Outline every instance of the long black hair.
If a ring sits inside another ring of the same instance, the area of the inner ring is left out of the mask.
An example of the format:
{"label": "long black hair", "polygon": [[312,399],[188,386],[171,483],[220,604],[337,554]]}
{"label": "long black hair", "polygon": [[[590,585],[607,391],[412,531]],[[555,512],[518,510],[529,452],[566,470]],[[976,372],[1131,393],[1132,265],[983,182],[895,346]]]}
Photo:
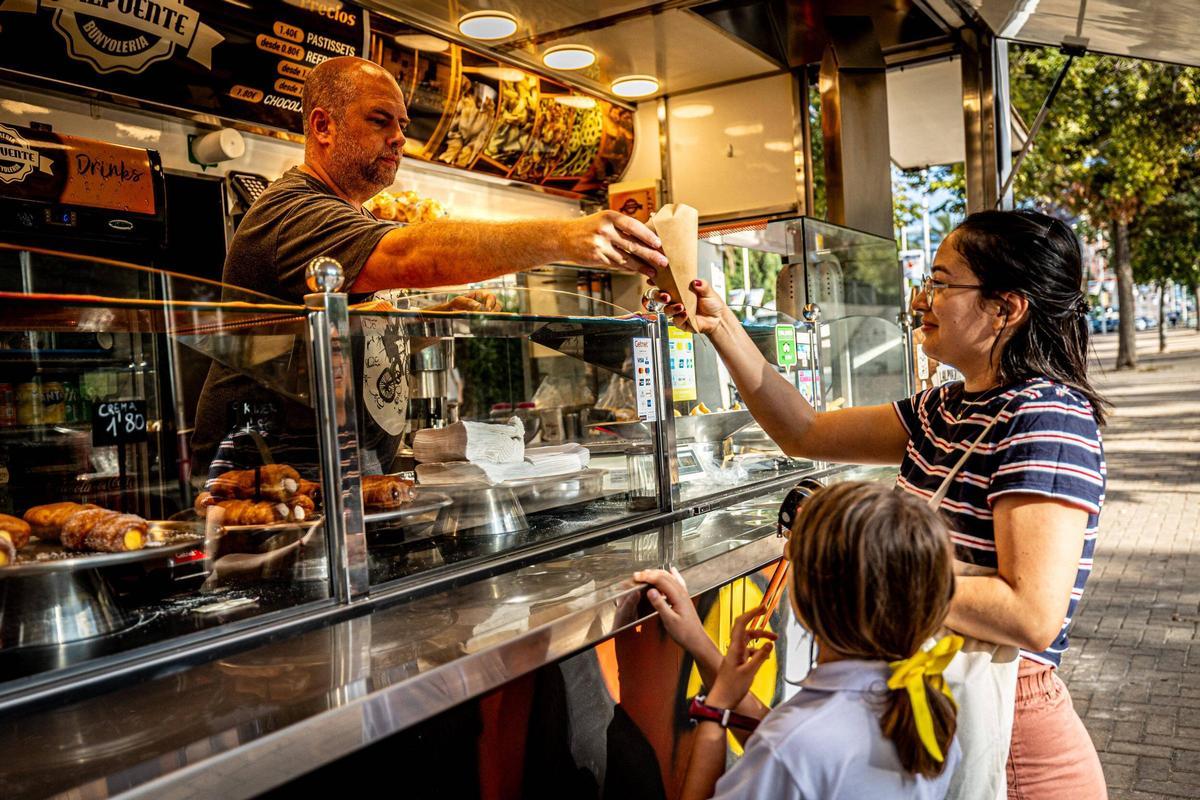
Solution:
{"label": "long black hair", "polygon": [[1090,383],[1087,374],[1087,353],[1091,330],[1087,312],[1081,248],[1078,238],[1065,223],[1055,217],[1029,210],[984,211],[971,214],[954,232],[953,245],[981,284],[981,298],[999,300],[1004,292],[1018,293],[1028,301],[1028,314],[1001,350],[997,369],[1000,385],[1008,385],[1031,378],[1044,377],[1073,388],[1088,398],[1097,423],[1104,424],[1107,402]]}

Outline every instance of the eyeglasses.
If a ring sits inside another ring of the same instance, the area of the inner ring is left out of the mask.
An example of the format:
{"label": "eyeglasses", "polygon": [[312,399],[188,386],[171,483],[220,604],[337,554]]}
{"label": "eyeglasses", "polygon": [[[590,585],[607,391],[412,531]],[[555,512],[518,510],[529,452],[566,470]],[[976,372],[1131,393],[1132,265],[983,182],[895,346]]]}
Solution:
{"label": "eyeglasses", "polygon": [[927,306],[931,306],[933,302],[935,292],[943,289],[952,288],[982,290],[982,286],[978,284],[957,284],[944,282],[935,280],[930,276],[925,276],[920,285],[916,290],[919,294],[923,294]]}

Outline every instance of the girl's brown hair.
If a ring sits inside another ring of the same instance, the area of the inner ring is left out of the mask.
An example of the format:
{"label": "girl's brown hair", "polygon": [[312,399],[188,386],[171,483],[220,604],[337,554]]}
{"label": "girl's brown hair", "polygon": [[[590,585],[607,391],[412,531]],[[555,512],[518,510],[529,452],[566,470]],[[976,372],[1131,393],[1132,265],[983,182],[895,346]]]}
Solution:
{"label": "girl's brown hair", "polygon": [[[842,482],[815,492],[800,508],[788,545],[794,602],[801,623],[825,645],[846,658],[893,661],[910,658],[942,626],[954,590],[953,553],[947,529],[940,517],[921,500],[878,483]],[[890,691],[881,716],[882,733],[894,742],[902,766],[909,772],[931,778],[941,774],[945,763],[936,761],[920,742],[908,691]],[[957,725],[955,705],[926,679],[926,693],[933,719],[935,737],[943,753],[947,753]]]}

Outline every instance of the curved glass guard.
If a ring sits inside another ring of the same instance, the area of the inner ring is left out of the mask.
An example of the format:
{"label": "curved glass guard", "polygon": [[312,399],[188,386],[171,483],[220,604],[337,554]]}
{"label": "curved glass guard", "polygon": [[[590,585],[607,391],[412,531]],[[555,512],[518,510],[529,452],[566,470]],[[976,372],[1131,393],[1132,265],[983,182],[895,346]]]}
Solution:
{"label": "curved glass guard", "polygon": [[[50,503],[94,504],[110,512],[137,515],[119,540],[99,536],[72,539],[61,525],[35,522],[34,535],[0,571],[6,602],[0,606],[0,683],[151,645],[225,623],[329,597],[328,562],[322,516],[316,504],[299,497],[300,480],[320,482],[305,308],[261,295],[178,274],[56,252],[0,245],[0,512],[20,517]],[[203,505],[205,491],[217,504]]]}
{"label": "curved glass guard", "polygon": [[386,498],[365,499],[371,582],[379,584],[447,566],[493,557],[657,511],[662,505],[657,476],[657,408],[639,414],[639,399],[652,396],[657,320],[585,296],[553,290],[506,287],[488,293],[447,293],[393,294],[361,304],[350,311],[360,397],[360,458],[364,475],[394,476],[414,483],[410,496],[390,505]]}

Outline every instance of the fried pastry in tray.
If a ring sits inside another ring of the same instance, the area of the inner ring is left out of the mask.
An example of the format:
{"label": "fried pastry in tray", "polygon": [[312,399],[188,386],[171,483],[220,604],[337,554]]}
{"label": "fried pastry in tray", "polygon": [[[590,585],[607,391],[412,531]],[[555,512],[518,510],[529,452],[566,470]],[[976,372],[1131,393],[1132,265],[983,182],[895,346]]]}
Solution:
{"label": "fried pastry in tray", "polygon": [[205,518],[215,509],[219,509],[220,517],[215,520],[224,526],[268,525],[285,522],[298,522],[312,517],[315,513],[315,503],[307,496],[297,495],[284,501],[224,499],[215,496],[208,492],[203,492],[196,499],[194,506],[198,515]]}
{"label": "fried pastry in tray", "polygon": [[116,553],[143,549],[147,540],[148,522],[139,516],[95,507],[81,510],[71,515],[61,528],[61,541],[65,549],[80,551],[109,552]]}
{"label": "fried pastry in tray", "polygon": [[302,478],[294,468],[285,464],[269,464],[251,469],[227,471],[209,482],[209,491],[215,496],[228,499],[259,499],[277,501],[287,500],[299,491]]}
{"label": "fried pastry in tray", "polygon": [[31,531],[30,525],[21,519],[5,514],[0,514],[0,567],[16,563],[17,551],[28,543]]}
{"label": "fried pastry in tray", "polygon": [[97,509],[101,507],[91,504],[83,504],[72,502],[60,502],[31,507],[24,513],[23,518],[31,527],[32,534],[43,540],[58,540],[62,529],[69,518],[78,512],[91,509]]}
{"label": "fried pastry in tray", "polygon": [[16,551],[28,544],[31,534],[31,526],[23,520],[7,514],[0,514],[0,537],[10,542]]}
{"label": "fried pastry in tray", "polygon": [[363,503],[365,507],[380,509],[391,509],[412,502],[415,498],[412,482],[394,476],[384,475],[365,475],[361,478]]}

